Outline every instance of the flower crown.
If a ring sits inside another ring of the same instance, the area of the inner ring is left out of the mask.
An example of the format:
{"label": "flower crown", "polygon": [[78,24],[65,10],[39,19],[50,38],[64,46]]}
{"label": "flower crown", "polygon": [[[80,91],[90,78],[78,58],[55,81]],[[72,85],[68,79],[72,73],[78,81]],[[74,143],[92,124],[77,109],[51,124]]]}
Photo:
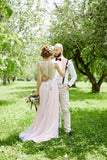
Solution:
{"label": "flower crown", "polygon": [[49,47],[47,51],[47,55],[49,56],[53,54],[54,46],[49,45]]}

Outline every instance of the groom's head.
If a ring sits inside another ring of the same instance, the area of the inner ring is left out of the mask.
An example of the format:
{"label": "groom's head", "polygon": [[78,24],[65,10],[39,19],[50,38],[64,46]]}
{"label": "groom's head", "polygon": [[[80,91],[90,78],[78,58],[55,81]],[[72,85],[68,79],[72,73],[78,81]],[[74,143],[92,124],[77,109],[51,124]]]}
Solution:
{"label": "groom's head", "polygon": [[59,57],[63,55],[63,48],[62,44],[58,43],[56,44],[55,44],[54,57]]}

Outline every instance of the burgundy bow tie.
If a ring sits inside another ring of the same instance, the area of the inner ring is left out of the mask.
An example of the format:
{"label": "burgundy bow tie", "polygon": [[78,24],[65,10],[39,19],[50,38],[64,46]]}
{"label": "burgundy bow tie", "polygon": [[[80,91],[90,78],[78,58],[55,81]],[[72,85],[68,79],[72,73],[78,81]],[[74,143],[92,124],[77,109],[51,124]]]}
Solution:
{"label": "burgundy bow tie", "polygon": [[61,61],[61,58],[56,58],[55,61]]}

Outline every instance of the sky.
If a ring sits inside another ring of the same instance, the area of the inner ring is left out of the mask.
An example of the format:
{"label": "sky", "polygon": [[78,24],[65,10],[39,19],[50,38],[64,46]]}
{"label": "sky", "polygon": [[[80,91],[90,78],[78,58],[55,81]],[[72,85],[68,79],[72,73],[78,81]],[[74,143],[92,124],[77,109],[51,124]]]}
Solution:
{"label": "sky", "polygon": [[57,3],[55,4],[59,5],[64,1],[62,0],[41,0],[46,4],[47,8],[48,6],[50,10],[51,9],[54,7],[54,3]]}

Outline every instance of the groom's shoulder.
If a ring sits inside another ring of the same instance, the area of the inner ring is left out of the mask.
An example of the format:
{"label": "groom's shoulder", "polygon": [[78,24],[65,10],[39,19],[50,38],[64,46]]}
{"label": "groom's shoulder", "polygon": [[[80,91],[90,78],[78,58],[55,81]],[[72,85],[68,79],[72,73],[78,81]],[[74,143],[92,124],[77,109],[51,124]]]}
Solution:
{"label": "groom's shoulder", "polygon": [[69,64],[69,59],[67,59],[67,58],[63,56],[62,59],[62,60],[65,59],[68,61]]}
{"label": "groom's shoulder", "polygon": [[67,59],[66,57],[62,57],[64,58],[67,60],[69,65],[74,63],[72,61],[71,59]]}

